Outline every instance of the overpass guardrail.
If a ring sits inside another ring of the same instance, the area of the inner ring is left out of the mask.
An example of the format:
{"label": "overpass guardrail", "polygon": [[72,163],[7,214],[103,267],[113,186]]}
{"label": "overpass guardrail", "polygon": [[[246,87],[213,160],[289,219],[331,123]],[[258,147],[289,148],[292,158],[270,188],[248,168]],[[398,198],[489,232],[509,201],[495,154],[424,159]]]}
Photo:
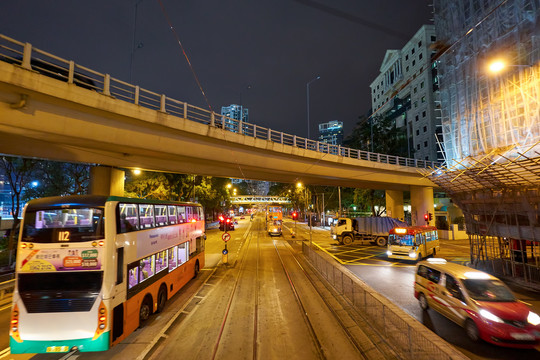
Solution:
{"label": "overpass guardrail", "polygon": [[120,100],[210,126],[217,127],[223,130],[298,148],[356,159],[415,168],[429,168],[434,169],[442,165],[437,162],[376,153],[325,143],[281,132],[254,124],[241,121],[168,97],[163,94],[159,94],[111,77],[109,74],[103,74],[78,64],[73,61],[64,59],[33,47],[28,43],[21,42],[0,34],[0,61],[16,64],[26,69],[36,71],[50,77],[113,97]]}

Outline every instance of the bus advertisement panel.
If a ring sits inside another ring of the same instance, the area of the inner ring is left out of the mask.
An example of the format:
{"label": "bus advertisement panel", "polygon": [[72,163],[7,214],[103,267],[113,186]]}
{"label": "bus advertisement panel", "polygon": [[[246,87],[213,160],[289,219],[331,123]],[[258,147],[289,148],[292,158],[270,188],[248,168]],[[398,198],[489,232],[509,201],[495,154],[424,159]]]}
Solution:
{"label": "bus advertisement panel", "polygon": [[396,227],[389,231],[387,250],[387,256],[390,258],[406,260],[413,260],[418,261],[430,255],[435,256],[440,249],[440,244],[436,227],[424,225],[425,226]]}
{"label": "bus advertisement panel", "polygon": [[165,302],[204,267],[204,216],[200,204],[171,202],[88,195],[56,197],[32,200],[25,207],[19,240],[16,264],[16,283],[13,296],[10,333],[10,353],[57,353],[73,351],[104,351],[121,341],[142,324],[153,313],[163,310]]}

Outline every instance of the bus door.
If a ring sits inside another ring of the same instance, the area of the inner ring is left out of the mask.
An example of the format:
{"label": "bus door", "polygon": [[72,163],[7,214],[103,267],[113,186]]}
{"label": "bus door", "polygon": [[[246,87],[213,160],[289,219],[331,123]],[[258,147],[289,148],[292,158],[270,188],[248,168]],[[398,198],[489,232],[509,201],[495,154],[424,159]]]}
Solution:
{"label": "bus door", "polygon": [[415,235],[416,239],[416,243],[418,248],[417,251],[417,253],[421,253],[423,257],[427,256],[427,251],[426,246],[425,235],[422,233],[420,233]]}
{"label": "bus door", "polygon": [[112,342],[113,342],[124,334],[124,302],[126,297],[125,290],[126,286],[125,282],[124,253],[124,247],[116,248],[116,263],[115,270],[116,268],[115,281],[114,296],[111,303],[113,307]]}

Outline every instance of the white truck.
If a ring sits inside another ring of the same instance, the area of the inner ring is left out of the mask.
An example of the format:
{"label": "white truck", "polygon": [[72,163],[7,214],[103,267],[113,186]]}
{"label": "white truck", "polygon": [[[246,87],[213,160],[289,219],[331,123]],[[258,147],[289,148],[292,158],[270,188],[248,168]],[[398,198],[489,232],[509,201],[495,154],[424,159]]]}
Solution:
{"label": "white truck", "polygon": [[406,223],[394,218],[386,217],[359,217],[354,219],[348,218],[339,218],[334,224],[331,229],[331,236],[341,244],[348,245],[355,241],[360,242],[366,242],[373,243],[379,246],[383,247],[387,245],[389,231],[395,227],[407,226]]}

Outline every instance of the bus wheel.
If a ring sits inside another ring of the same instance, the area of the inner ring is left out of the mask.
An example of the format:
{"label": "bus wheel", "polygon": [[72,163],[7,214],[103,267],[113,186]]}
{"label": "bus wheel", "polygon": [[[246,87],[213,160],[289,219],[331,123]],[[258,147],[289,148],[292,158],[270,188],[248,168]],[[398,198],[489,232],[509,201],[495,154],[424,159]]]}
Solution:
{"label": "bus wheel", "polygon": [[141,305],[139,313],[139,327],[145,326],[144,325],[144,324],[148,319],[150,316],[152,312],[152,303],[151,299],[148,295],[147,297],[145,297]]}
{"label": "bus wheel", "polygon": [[200,268],[199,261],[197,260],[194,266],[194,274],[193,278],[196,278],[199,272]]}
{"label": "bus wheel", "polygon": [[422,310],[426,311],[429,307],[427,300],[424,294],[422,293],[420,293],[418,298],[420,306],[422,309]]}
{"label": "bus wheel", "polygon": [[165,307],[165,306],[167,299],[167,291],[165,285],[162,285],[159,290],[157,300],[158,298],[157,308],[156,312],[162,312]]}
{"label": "bus wheel", "polygon": [[377,245],[381,247],[382,247],[386,246],[387,242],[387,239],[385,237],[379,236],[381,237],[377,237],[376,242]]}
{"label": "bus wheel", "polygon": [[345,236],[344,236],[342,241],[344,245],[349,245],[353,242],[353,238],[349,235]]}

